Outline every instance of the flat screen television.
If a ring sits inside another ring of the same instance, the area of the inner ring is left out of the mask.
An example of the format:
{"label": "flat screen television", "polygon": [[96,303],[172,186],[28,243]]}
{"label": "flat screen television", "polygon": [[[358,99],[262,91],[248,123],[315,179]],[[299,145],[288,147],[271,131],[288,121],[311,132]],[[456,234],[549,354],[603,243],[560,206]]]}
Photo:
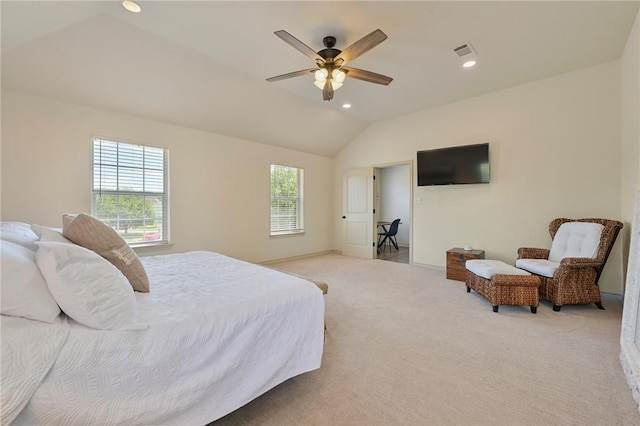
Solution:
{"label": "flat screen television", "polygon": [[489,183],[490,178],[489,143],[472,145],[461,146],[419,151],[417,153],[417,180],[418,186],[469,184]]}

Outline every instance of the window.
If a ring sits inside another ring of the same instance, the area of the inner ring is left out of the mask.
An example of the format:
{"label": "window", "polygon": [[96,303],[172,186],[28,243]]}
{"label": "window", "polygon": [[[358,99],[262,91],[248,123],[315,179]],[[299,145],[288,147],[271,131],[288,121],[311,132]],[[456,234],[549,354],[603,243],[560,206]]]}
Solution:
{"label": "window", "polygon": [[271,235],[298,233],[304,232],[303,215],[303,178],[304,170],[299,168],[276,165],[271,164]]}
{"label": "window", "polygon": [[127,243],[134,245],[168,243],[168,150],[160,148],[150,147],[94,138],[92,144],[92,214],[115,229]]}

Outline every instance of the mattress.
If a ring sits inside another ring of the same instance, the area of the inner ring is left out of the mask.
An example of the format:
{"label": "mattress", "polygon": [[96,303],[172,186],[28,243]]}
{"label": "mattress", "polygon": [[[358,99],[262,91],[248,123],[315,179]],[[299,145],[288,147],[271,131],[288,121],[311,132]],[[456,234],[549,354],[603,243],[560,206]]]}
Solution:
{"label": "mattress", "polygon": [[[3,389],[18,389],[22,399],[13,397],[14,410],[24,406],[12,424],[160,424],[165,425],[206,424],[233,411],[287,379],[320,367],[324,340],[324,303],[321,290],[308,280],[211,252],[190,252],[141,258],[150,279],[151,293],[136,293],[140,321],[147,328],[136,331],[102,331],[88,328],[64,317],[57,324],[48,324],[17,318],[2,317],[3,337],[2,368],[26,364],[39,367],[15,373],[9,380],[3,372]],[[32,340],[43,334],[52,336],[45,349],[33,350]],[[13,350],[4,351],[5,338],[11,338]]]}

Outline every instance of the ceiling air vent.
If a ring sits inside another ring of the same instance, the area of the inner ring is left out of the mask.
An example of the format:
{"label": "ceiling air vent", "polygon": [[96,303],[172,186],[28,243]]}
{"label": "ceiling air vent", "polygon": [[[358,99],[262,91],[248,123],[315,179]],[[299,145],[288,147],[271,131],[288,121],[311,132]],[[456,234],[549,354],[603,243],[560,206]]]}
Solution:
{"label": "ceiling air vent", "polygon": [[453,49],[456,54],[461,58],[462,58],[468,55],[473,55],[477,54],[473,47],[470,43],[466,43],[466,44],[461,45]]}

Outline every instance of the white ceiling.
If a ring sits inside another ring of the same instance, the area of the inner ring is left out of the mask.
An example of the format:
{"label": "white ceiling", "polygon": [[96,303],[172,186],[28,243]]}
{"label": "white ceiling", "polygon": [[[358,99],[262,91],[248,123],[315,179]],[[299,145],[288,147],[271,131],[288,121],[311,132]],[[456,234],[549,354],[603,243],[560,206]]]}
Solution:
{"label": "white ceiling", "polygon": [[[1,1],[2,87],[269,144],[332,157],[371,123],[619,58],[639,7],[640,1],[495,2],[421,1],[292,2],[140,1],[142,12],[135,15],[123,9],[119,1]],[[322,101],[321,91],[313,85],[313,75],[270,83],[265,78],[315,66],[311,60],[272,34],[282,28],[315,50],[323,49],[322,38],[328,34],[337,38],[336,48],[343,49],[379,27],[389,38],[349,64],[395,78],[388,87],[349,78],[330,102]],[[453,48],[470,41],[478,53],[476,68],[464,69]],[[340,107],[347,102],[354,106],[349,111]]]}

